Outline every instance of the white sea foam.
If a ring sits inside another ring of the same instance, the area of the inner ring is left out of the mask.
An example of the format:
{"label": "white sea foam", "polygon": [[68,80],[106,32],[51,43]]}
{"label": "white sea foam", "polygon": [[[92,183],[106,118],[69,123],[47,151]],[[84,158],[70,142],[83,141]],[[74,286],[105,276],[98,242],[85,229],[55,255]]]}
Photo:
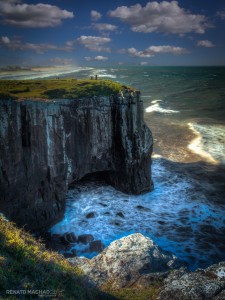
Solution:
{"label": "white sea foam", "polygon": [[[194,264],[193,257],[198,261],[202,260],[207,263],[215,251],[213,243],[208,245],[203,253],[202,246],[198,239],[205,238],[204,232],[201,232],[201,226],[208,225],[209,220],[212,227],[219,228],[223,228],[224,210],[217,206],[206,202],[205,197],[201,192],[195,190],[191,182],[184,178],[173,173],[164,166],[160,159],[155,159],[153,163],[153,169],[152,171],[155,188],[153,192],[137,196],[131,196],[118,191],[111,186],[92,183],[80,184],[74,189],[69,191],[64,219],[52,228],[50,232],[61,234],[67,232],[73,232],[77,235],[86,233],[93,235],[95,239],[100,239],[106,246],[114,240],[135,232],[139,232],[151,238],[164,249],[172,252],[182,259],[186,260],[190,263]],[[78,255],[90,255],[83,250],[79,246],[75,246]],[[95,217],[91,218],[86,217],[89,212],[94,212]],[[192,198],[194,194],[196,198],[194,202]]]}
{"label": "white sea foam", "polygon": [[106,77],[107,78],[114,78],[114,79],[118,77],[116,75],[108,74],[99,74],[98,77],[102,78]]}
{"label": "white sea foam", "polygon": [[159,103],[160,102],[162,102],[162,100],[154,100],[150,102],[153,104],[145,109],[145,110],[147,113],[156,112],[168,114],[178,113],[180,112],[176,110],[166,109],[161,107]]}
{"label": "white sea foam", "polygon": [[219,125],[214,125],[210,124],[204,125],[188,123],[190,129],[196,134],[196,139],[192,140],[188,147],[191,151],[199,155],[209,162],[216,164],[221,163],[225,164],[225,126]]}

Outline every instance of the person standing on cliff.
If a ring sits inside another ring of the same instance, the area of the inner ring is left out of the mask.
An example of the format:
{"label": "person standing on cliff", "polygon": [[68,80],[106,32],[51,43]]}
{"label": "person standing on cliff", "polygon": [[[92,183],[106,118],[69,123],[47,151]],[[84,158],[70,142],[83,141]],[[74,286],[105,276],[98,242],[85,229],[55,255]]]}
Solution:
{"label": "person standing on cliff", "polygon": [[95,78],[96,81],[98,79],[98,75],[96,73]]}

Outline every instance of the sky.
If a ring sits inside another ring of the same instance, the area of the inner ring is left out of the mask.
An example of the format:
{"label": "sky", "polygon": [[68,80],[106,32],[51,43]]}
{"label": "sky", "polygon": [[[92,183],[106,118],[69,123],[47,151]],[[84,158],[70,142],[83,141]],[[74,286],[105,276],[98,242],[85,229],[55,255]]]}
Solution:
{"label": "sky", "polygon": [[58,65],[95,66],[134,65],[152,66],[165,65],[225,65],[225,0],[183,0],[173,1],[115,0],[111,1],[101,0],[0,0],[0,67],[11,66],[54,66]]}

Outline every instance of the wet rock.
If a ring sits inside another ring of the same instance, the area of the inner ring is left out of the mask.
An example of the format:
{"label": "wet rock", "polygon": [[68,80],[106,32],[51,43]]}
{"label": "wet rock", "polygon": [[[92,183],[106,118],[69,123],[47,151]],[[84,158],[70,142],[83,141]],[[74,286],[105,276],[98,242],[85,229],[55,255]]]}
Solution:
{"label": "wet rock", "polygon": [[95,217],[95,213],[93,212],[91,212],[87,214],[86,217],[87,218],[94,218]]}
{"label": "wet rock", "polygon": [[75,243],[77,242],[77,238],[75,234],[73,233],[75,232],[67,232],[62,235],[64,236],[61,236],[61,241],[66,244]]}
{"label": "wet rock", "polygon": [[65,258],[71,258],[76,257],[76,251],[77,250],[73,249],[69,252],[64,252],[63,255]]}
{"label": "wet rock", "polygon": [[112,242],[103,252],[89,260],[82,260],[82,264],[80,263],[78,258],[69,260],[72,264],[80,266],[84,273],[89,279],[91,281],[98,286],[101,286],[105,283],[110,281],[112,288],[119,288],[128,286],[134,284],[138,279],[140,287],[141,281],[141,277],[144,285],[151,285],[151,281],[150,278],[158,278],[165,275],[167,271],[180,266],[181,264],[179,260],[172,254],[166,251],[164,251],[154,244],[150,238],[144,237],[141,233],[136,233]]}
{"label": "wet rock", "polygon": [[104,249],[104,244],[100,241],[102,240],[95,240],[91,242],[90,241],[89,250],[91,252],[95,252],[99,253],[103,251]]}
{"label": "wet rock", "polygon": [[224,299],[223,297],[225,293],[225,262],[221,262],[221,263],[213,265],[205,270],[200,269],[195,272],[190,272],[186,270],[182,269],[171,272],[168,277],[164,281],[164,286],[160,289],[157,300],[196,300],[215,299],[219,300]]}
{"label": "wet rock", "polygon": [[62,235],[58,234],[53,234],[49,239],[45,241],[46,246],[47,248],[52,250],[55,251],[65,251],[69,249],[70,247],[69,243],[64,243],[66,242],[62,241]]}
{"label": "wet rock", "polygon": [[162,225],[165,225],[167,223],[164,221],[159,220],[158,223]]}
{"label": "wet rock", "polygon": [[143,205],[139,205],[135,207],[139,210],[146,211],[150,211],[150,209],[142,206]]}
{"label": "wet rock", "polygon": [[123,213],[124,212],[119,212],[115,215],[122,218],[124,218],[125,217]]}
{"label": "wet rock", "polygon": [[82,234],[84,235],[79,235],[78,238],[78,242],[85,244],[85,245],[93,241],[94,241],[94,239],[93,235],[89,234]]}
{"label": "wet rock", "polygon": [[104,207],[108,207],[107,206],[106,204],[100,202],[99,204]]}

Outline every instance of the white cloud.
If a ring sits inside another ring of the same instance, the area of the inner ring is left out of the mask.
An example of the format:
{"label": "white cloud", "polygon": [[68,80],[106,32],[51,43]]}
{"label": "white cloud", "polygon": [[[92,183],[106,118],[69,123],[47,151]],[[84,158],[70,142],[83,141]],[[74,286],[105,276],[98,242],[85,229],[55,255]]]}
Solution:
{"label": "white cloud", "polygon": [[10,40],[7,36],[3,36],[2,38],[2,42],[7,45],[8,44],[10,44]]}
{"label": "white cloud", "polygon": [[137,32],[151,33],[152,32],[159,32],[175,34],[179,34],[181,35],[190,32],[195,32],[200,34],[204,33],[206,28],[213,27],[207,21],[206,17],[204,15],[200,15],[192,14],[188,11],[180,7],[178,1],[170,1],[172,2],[164,1],[161,2],[153,1],[148,3],[143,7],[139,4],[134,5],[129,7],[123,6],[118,7],[114,10],[108,13],[110,17],[118,18],[131,26],[132,31]]}
{"label": "white cloud", "polygon": [[201,47],[211,48],[216,46],[211,42],[212,41],[207,40],[201,40],[197,42],[197,46],[203,46]]}
{"label": "white cloud", "polygon": [[217,11],[216,15],[223,20],[225,19],[225,11]]}
{"label": "white cloud", "polygon": [[22,51],[31,50],[36,52],[40,54],[42,54],[47,51],[51,50],[66,51],[72,51],[74,47],[66,45],[62,46],[58,46],[53,44],[43,43],[38,44],[30,43],[23,42],[20,38],[16,38],[10,39],[10,38],[6,36],[2,36],[0,42],[1,45],[9,49],[9,50],[18,51]]}
{"label": "white cloud", "polygon": [[107,37],[91,36],[80,36],[77,40],[78,42],[88,49],[92,51],[96,51],[99,52],[103,51],[110,52],[110,48],[108,47],[103,46],[111,41],[111,39]]}
{"label": "white cloud", "polygon": [[189,52],[184,48],[166,45],[164,46],[151,46],[142,51],[140,51],[133,47],[127,49],[123,49],[119,50],[119,53],[125,54],[129,54],[130,56],[142,58],[149,58],[154,56],[158,54],[167,53],[173,54],[175,55],[179,55],[184,54]]}
{"label": "white cloud", "polygon": [[98,61],[104,61],[108,60],[108,57],[103,56],[99,56],[91,57],[87,56],[89,57],[85,57],[83,58],[87,61],[95,61],[93,60]]}
{"label": "white cloud", "polygon": [[108,57],[102,56],[97,56],[93,59],[100,61],[104,61],[108,60]]}
{"label": "white cloud", "polygon": [[114,31],[118,28],[116,27],[118,26],[110,24],[106,23],[94,23],[93,25],[97,30],[102,31]]}
{"label": "white cloud", "polygon": [[57,58],[54,58],[50,59],[50,63],[51,62],[58,65],[68,65],[72,63],[72,59],[66,59],[55,57]]}
{"label": "white cloud", "polygon": [[91,16],[92,21],[96,21],[100,19],[102,16],[98,11],[94,10],[92,10],[90,14]]}
{"label": "white cloud", "polygon": [[0,0],[0,16],[5,24],[23,27],[36,28],[54,27],[61,24],[63,19],[69,19],[74,17],[73,13],[66,10],[61,9],[54,5],[40,3],[36,4],[32,4],[22,3],[22,1],[11,0],[9,1]]}

